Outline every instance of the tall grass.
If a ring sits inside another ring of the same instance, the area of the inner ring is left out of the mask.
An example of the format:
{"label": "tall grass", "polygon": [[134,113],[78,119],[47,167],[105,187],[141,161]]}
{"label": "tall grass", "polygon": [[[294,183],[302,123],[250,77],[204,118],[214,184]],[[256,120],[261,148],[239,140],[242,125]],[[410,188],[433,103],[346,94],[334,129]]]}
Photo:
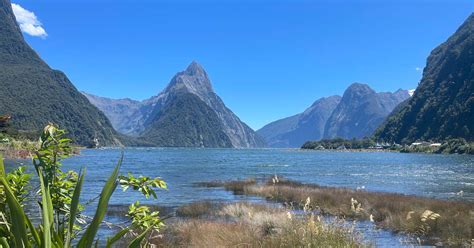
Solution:
{"label": "tall grass", "polygon": [[287,203],[296,206],[303,207],[308,197],[312,198],[308,207],[321,213],[348,218],[371,220],[381,227],[390,229],[396,232],[403,232],[416,235],[426,244],[442,244],[446,246],[463,246],[470,247],[471,241],[474,237],[474,203],[442,200],[391,193],[371,192],[354,190],[346,188],[324,187],[313,184],[304,184],[293,181],[279,179],[278,181],[272,180],[262,183],[255,182],[251,184],[247,181],[215,184],[212,186],[221,186],[238,194],[244,194],[260,196],[270,200]]}
{"label": "tall grass", "polygon": [[[162,236],[151,242],[160,247],[279,247],[362,247],[370,245],[363,242],[361,236],[350,228],[342,225],[338,222],[325,223],[318,218],[310,214],[294,215],[288,209],[280,208],[274,208],[263,205],[246,203],[222,204],[214,204],[208,201],[205,205],[214,205],[205,213],[198,218],[185,218],[169,225]],[[197,206],[203,206],[202,202]],[[195,203],[189,206],[196,206]]]}

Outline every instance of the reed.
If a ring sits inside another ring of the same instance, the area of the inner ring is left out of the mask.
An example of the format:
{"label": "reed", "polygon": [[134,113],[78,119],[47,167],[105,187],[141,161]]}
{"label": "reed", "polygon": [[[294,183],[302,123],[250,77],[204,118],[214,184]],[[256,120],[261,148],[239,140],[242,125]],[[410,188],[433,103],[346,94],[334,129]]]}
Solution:
{"label": "reed", "polygon": [[[370,245],[362,241],[362,237],[351,228],[343,225],[338,221],[327,223],[311,214],[294,215],[286,208],[275,208],[259,204],[254,204],[242,202],[231,204],[219,204],[208,202],[205,204],[211,204],[214,210],[209,212],[206,218],[185,218],[172,223],[164,230],[162,235],[155,238],[151,243],[159,247],[287,247],[365,247]],[[195,203],[188,206],[196,206]]]}
{"label": "reed", "polygon": [[[370,192],[345,188],[325,187],[314,184],[304,184],[293,181],[274,178],[262,183],[232,182],[228,185],[222,183],[222,187],[239,194],[260,196],[273,201],[282,202],[293,206],[302,208],[306,205],[310,208],[319,213],[353,219],[370,220],[380,227],[389,229],[395,232],[403,232],[417,236],[422,243],[457,247],[461,246],[470,247],[474,231],[474,203],[442,200],[391,193]],[[308,197],[312,200],[306,204]]]}

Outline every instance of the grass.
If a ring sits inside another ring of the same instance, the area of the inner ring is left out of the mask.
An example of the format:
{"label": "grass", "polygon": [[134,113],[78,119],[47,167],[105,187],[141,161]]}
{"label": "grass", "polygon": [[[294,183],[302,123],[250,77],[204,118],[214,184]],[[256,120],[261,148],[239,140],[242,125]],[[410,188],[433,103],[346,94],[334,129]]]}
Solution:
{"label": "grass", "polygon": [[193,218],[198,218],[207,217],[211,216],[213,212],[217,211],[217,209],[222,205],[209,201],[199,201],[193,203],[184,205],[179,207],[176,211],[176,216],[180,217]]}
{"label": "grass", "polygon": [[31,157],[32,152],[37,149],[38,145],[39,145],[38,141],[23,140],[19,140],[8,137],[0,137],[0,151],[5,157],[10,158],[27,158]]}
{"label": "grass", "polygon": [[[0,134],[0,152],[5,158],[14,159],[24,159],[31,158],[33,153],[38,149],[39,143],[38,139],[37,141],[21,138],[15,138],[8,136],[4,134]],[[72,154],[80,154],[80,147],[72,146]]]}
{"label": "grass", "polygon": [[429,244],[441,244],[456,247],[463,246],[470,247],[471,241],[474,237],[474,203],[442,200],[391,193],[387,193],[360,191],[344,188],[324,187],[313,184],[303,184],[298,182],[280,179],[276,181],[274,179],[263,183],[258,183],[254,181],[235,181],[228,183],[214,183],[214,187],[223,187],[236,193],[259,196],[279,202],[284,202],[297,207],[302,207],[308,198],[312,199],[306,207],[317,211],[322,214],[334,215],[339,217],[374,221],[380,227],[389,229],[398,232],[413,234],[420,238],[422,243]]}
{"label": "grass", "polygon": [[227,204],[208,202],[200,202],[183,206],[182,209],[190,209],[196,206],[202,210],[192,213],[192,217],[182,218],[168,225],[161,235],[156,235],[151,243],[159,247],[363,247],[369,245],[361,241],[361,236],[352,229],[337,222],[325,223],[313,215],[294,215],[283,208],[274,208],[260,204],[240,203]]}

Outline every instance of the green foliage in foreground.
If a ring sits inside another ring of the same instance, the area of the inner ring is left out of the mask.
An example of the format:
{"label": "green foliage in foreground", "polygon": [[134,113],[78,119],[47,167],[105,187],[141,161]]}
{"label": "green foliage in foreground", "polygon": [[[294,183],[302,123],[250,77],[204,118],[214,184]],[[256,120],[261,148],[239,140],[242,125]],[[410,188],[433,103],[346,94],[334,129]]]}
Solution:
{"label": "green foliage in foreground", "polygon": [[[36,193],[40,199],[38,203],[41,211],[41,221],[37,227],[33,224],[23,205],[28,198],[30,175],[26,174],[24,168],[20,167],[7,174],[4,169],[3,160],[0,156],[0,247],[4,248],[9,247],[72,247],[74,243],[76,247],[90,247],[99,245],[96,235],[106,213],[109,201],[119,182],[118,178],[122,160],[121,158],[109,177],[99,197],[97,209],[91,222],[87,223],[84,217],[81,213],[84,209],[79,200],[85,175],[85,168],[78,173],[74,171],[62,172],[61,160],[70,156],[71,150],[69,139],[64,138],[65,131],[59,129],[53,125],[47,125],[41,135],[39,148],[34,152],[33,163],[40,182],[40,190]],[[127,215],[130,219],[129,225],[107,240],[106,247],[111,247],[115,242],[127,235],[132,238],[129,247],[139,247],[147,244],[146,236],[153,230],[157,231],[164,225],[157,212],[152,212],[145,206],[140,206],[138,201],[130,205],[130,210]],[[147,199],[150,195],[156,198],[155,189],[166,188],[165,182],[158,178],[153,179],[141,176],[137,179],[131,175],[127,177],[121,177],[120,183],[124,190],[130,188],[140,191]]]}

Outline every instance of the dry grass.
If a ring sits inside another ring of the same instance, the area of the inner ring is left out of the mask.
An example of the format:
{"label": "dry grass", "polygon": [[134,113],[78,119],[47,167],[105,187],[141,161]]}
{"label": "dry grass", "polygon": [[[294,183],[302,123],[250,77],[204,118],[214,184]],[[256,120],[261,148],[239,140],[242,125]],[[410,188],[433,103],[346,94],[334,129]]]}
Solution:
{"label": "dry grass", "polygon": [[255,178],[251,178],[244,180],[230,181],[224,182],[226,181],[221,181],[201,182],[197,183],[194,185],[201,187],[215,188],[216,187],[223,187],[227,190],[229,191],[233,191],[234,194],[242,194],[246,193],[242,190],[247,186],[255,185],[256,183],[257,182]]}
{"label": "dry grass", "polygon": [[426,244],[441,243],[446,246],[464,246],[469,247],[471,241],[474,237],[474,203],[441,200],[390,193],[384,193],[360,191],[344,188],[323,187],[316,185],[309,185],[280,179],[277,183],[271,180],[265,183],[257,184],[232,182],[230,187],[222,185],[226,188],[230,188],[239,194],[244,194],[260,196],[273,200],[290,204],[296,206],[302,206],[308,197],[312,200],[307,207],[318,211],[322,214],[328,214],[345,218],[372,220],[380,227],[387,228],[397,232],[403,232],[418,235]]}
{"label": "dry grass", "polygon": [[218,209],[206,218],[195,219],[197,218],[184,219],[170,224],[164,231],[160,238],[155,238],[152,243],[161,247],[356,247],[367,246],[361,240],[360,236],[351,230],[336,223],[323,223],[312,215],[296,216],[291,215],[284,209],[271,208],[266,206],[246,203],[237,203],[225,205],[220,204]]}
{"label": "dry grass", "polygon": [[208,217],[214,213],[222,204],[217,203],[209,201],[199,201],[193,203],[184,205],[179,207],[176,211],[176,216],[180,217],[195,218],[203,218]]}

